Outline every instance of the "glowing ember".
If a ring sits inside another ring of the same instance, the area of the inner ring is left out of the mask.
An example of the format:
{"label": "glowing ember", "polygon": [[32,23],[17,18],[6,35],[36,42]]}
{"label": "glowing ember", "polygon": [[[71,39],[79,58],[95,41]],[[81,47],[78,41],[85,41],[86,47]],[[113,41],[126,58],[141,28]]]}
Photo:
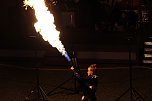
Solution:
{"label": "glowing ember", "polygon": [[52,47],[56,47],[60,53],[66,57],[68,61],[72,61],[71,60],[66,51],[65,50],[65,49],[59,38],[60,32],[56,30],[56,26],[54,24],[54,18],[53,14],[50,13],[50,11],[48,11],[48,9],[45,4],[44,0],[25,0],[24,3],[24,7],[25,5],[27,10],[27,6],[28,6],[32,7],[35,11],[35,14],[37,21],[34,25],[35,28],[37,32],[39,32],[42,36],[44,40],[49,42],[52,46]]}

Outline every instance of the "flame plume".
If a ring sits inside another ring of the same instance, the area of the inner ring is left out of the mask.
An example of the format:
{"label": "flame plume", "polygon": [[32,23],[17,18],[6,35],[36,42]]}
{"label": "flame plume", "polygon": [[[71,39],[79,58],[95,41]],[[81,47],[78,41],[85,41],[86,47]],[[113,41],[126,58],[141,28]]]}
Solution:
{"label": "flame plume", "polygon": [[48,11],[48,9],[45,4],[45,1],[43,0],[26,0],[22,3],[24,3],[24,5],[26,8],[26,10],[28,6],[29,6],[35,10],[35,16],[37,20],[37,21],[34,25],[35,28],[37,32],[39,32],[42,36],[44,40],[50,42],[48,43],[52,45],[52,47],[56,47],[61,54],[65,56],[68,61],[72,61],[71,60],[66,51],[65,50],[65,49],[59,38],[60,32],[56,30],[56,26],[54,24],[54,18],[53,14],[50,13],[50,11]]}

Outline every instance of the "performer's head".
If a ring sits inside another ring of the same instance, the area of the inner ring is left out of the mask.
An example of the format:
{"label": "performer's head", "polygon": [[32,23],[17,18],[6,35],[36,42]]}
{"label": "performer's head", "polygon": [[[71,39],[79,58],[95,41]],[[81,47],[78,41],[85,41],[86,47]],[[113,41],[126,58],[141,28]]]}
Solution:
{"label": "performer's head", "polygon": [[96,64],[91,64],[88,68],[88,73],[87,71],[88,75],[88,76],[95,75],[96,75]]}

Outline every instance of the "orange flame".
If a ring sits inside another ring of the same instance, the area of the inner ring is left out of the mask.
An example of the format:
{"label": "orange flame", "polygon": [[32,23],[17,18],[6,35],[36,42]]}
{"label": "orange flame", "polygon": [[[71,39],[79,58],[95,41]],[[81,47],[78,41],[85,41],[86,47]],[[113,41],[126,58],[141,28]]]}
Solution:
{"label": "orange flame", "polygon": [[29,6],[35,10],[35,14],[37,21],[34,25],[35,28],[37,32],[39,32],[42,36],[44,40],[49,42],[52,46],[52,47],[56,47],[60,53],[66,57],[68,61],[72,61],[71,60],[66,51],[65,50],[64,46],[63,45],[59,39],[60,32],[56,30],[56,26],[54,24],[54,18],[53,14],[50,13],[50,11],[48,11],[48,9],[45,4],[44,0],[26,0],[22,3],[24,3],[24,5],[26,8],[27,10],[27,6]]}

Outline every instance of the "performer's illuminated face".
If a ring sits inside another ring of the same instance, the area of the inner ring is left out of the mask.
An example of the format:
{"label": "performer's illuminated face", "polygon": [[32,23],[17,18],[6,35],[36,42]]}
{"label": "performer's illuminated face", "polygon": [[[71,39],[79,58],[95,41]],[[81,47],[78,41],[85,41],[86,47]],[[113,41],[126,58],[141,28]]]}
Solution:
{"label": "performer's illuminated face", "polygon": [[89,66],[88,70],[87,74],[88,72],[88,76],[89,76],[93,75],[93,71]]}
{"label": "performer's illuminated face", "polygon": [[88,73],[87,71],[89,77],[90,76],[97,74],[96,73],[96,64],[91,64],[88,68]]}

